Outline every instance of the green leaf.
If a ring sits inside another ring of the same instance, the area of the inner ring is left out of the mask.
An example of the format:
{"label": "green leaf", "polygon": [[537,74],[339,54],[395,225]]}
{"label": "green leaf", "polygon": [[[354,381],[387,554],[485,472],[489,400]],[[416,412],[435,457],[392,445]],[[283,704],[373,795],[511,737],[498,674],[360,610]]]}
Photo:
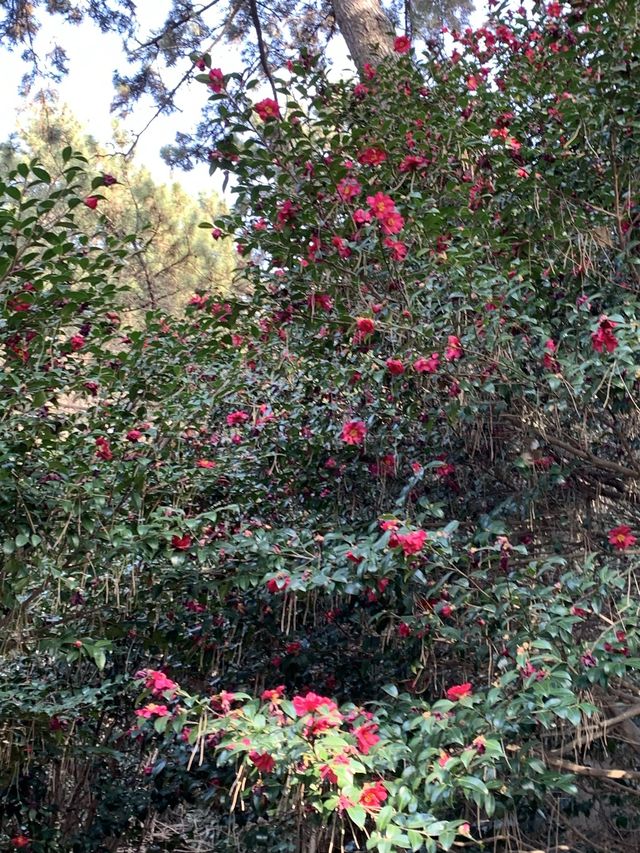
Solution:
{"label": "green leaf", "polygon": [[156,732],[160,734],[164,733],[167,727],[170,717],[166,716],[161,716],[156,718],[154,722],[153,727]]}
{"label": "green leaf", "polygon": [[43,168],[36,166],[32,168],[33,173],[42,181],[46,183],[51,183],[51,177],[47,171]]}
{"label": "green leaf", "polygon": [[484,794],[488,794],[488,789],[485,783],[477,777],[471,776],[464,776],[459,779],[458,782],[461,787]]}
{"label": "green leaf", "polygon": [[348,815],[353,822],[361,829],[363,829],[365,825],[367,815],[365,809],[359,805],[353,805],[346,809]]}
{"label": "green leaf", "polygon": [[422,834],[414,829],[407,829],[407,837],[413,851],[418,851],[422,848],[423,844],[423,838]]}
{"label": "green leaf", "polygon": [[289,700],[283,700],[280,704],[280,708],[287,716],[293,719],[297,718],[297,714],[294,707],[292,702]]}
{"label": "green leaf", "polygon": [[385,830],[389,823],[395,812],[394,808],[390,805],[386,805],[378,812],[375,819],[376,827],[381,831]]}
{"label": "green leaf", "polygon": [[445,850],[450,849],[454,842],[458,832],[456,827],[449,827],[442,832],[439,837],[439,843],[441,847]]}

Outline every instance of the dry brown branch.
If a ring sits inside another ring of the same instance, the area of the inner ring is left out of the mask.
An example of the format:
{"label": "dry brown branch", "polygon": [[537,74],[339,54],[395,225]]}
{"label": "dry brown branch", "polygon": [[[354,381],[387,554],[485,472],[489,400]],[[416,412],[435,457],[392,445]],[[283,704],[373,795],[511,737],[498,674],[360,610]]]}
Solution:
{"label": "dry brown branch", "polygon": [[548,753],[548,756],[558,758],[578,748],[589,745],[593,741],[600,737],[606,737],[608,730],[629,719],[636,716],[640,716],[640,704],[636,704],[615,716],[601,721],[594,731],[589,734],[589,740],[584,742],[579,735],[569,743],[561,748]]}
{"label": "dry brown branch", "polygon": [[611,472],[620,478],[635,480],[640,478],[640,469],[627,467],[611,461],[600,458],[572,443],[556,437],[547,435],[544,428],[525,421],[519,416],[503,413],[501,419],[515,425],[519,425],[524,429],[540,435],[549,445],[587,462],[594,467]]}
{"label": "dry brown branch", "polygon": [[580,765],[565,759],[555,758],[547,754],[544,759],[547,763],[562,770],[582,776],[606,779],[626,779],[640,781],[640,772],[620,769],[612,769],[602,768]]}

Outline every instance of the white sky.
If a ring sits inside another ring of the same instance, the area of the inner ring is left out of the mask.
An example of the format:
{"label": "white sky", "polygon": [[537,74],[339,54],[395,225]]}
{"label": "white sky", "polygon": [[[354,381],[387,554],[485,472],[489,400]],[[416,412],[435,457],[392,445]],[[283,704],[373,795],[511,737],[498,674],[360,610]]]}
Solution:
{"label": "white sky", "polygon": [[[126,73],[128,69],[121,47],[120,37],[113,33],[103,34],[93,22],[87,21],[77,26],[67,24],[57,16],[43,16],[43,25],[35,40],[36,52],[43,57],[57,41],[67,52],[69,73],[56,88],[61,101],[65,102],[90,134],[103,143],[110,140],[113,117],[110,107],[114,92],[112,77],[114,69]],[[197,123],[208,94],[202,84],[187,84],[178,93],[180,112],[158,117],[140,139],[137,146],[136,159],[145,164],[159,181],[177,180],[193,193],[212,188],[216,183],[204,165],[190,173],[169,169],[158,155],[162,145],[173,142],[177,130],[191,130]],[[0,140],[15,130],[26,101],[17,94],[25,66],[19,48],[12,53],[2,52],[3,94],[0,115]],[[138,5],[142,33],[164,21],[170,3],[166,0],[142,0]],[[144,98],[122,124],[133,132],[140,132],[155,111],[150,99]],[[224,71],[231,71],[240,61],[238,52],[229,46],[220,49],[219,62]],[[178,78],[191,64],[186,56],[184,66],[173,70]],[[33,93],[40,88],[36,82]]]}
{"label": "white sky", "polygon": [[[92,136],[104,144],[110,140],[113,115],[109,112],[113,94],[112,74],[116,69],[127,74],[127,67],[121,47],[120,37],[115,33],[103,34],[91,20],[76,26],[65,23],[60,17],[44,15],[41,29],[35,40],[36,53],[43,57],[57,42],[67,51],[69,73],[56,88],[61,101],[67,104]],[[188,132],[196,127],[207,98],[206,89],[200,83],[188,82],[178,91],[177,102],[180,112],[158,117],[140,139],[136,149],[136,159],[147,166],[158,181],[178,181],[192,194],[212,189],[221,190],[222,177],[210,176],[204,164],[188,173],[168,168],[159,155],[160,147],[173,141],[177,130]],[[25,68],[19,48],[11,53],[3,49],[0,53],[2,65],[2,108],[0,112],[0,141],[16,129],[20,110],[26,106],[18,91]],[[163,22],[170,6],[169,0],[138,0],[138,18],[142,35]],[[214,64],[226,73],[239,69],[241,63],[239,47],[219,45],[216,49]],[[155,110],[149,98],[139,103],[131,114],[122,124],[134,133],[141,131]],[[343,40],[338,37],[331,42],[329,53],[336,74],[350,66]],[[177,80],[190,65],[189,57],[185,57],[184,64],[171,70]],[[34,93],[39,88],[36,82]]]}

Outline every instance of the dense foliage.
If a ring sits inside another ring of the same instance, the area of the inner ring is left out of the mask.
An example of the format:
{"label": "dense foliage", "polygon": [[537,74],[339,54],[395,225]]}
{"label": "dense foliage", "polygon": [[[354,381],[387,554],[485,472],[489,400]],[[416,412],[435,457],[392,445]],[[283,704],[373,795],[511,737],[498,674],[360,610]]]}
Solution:
{"label": "dense foliage", "polygon": [[[640,49],[633,2],[613,0],[569,10],[554,2],[534,16],[500,10],[485,28],[453,35],[452,56],[434,45],[420,57],[399,37],[396,61],[368,70],[364,81],[331,83],[305,54],[276,81],[280,104],[199,59],[225,134],[210,162],[236,174],[234,214],[206,225],[215,237],[234,236],[251,292],[223,303],[205,291],[193,295],[186,320],[149,313],[144,329],[126,330],[113,310],[128,251],[105,232],[98,215],[110,196],[103,177],[89,180],[69,149],[61,175],[52,176],[33,163],[9,175],[2,185],[3,365],[0,432],[4,564],[0,600],[5,641],[0,699],[2,845],[39,851],[122,850],[148,837],[158,849],[199,849],[180,833],[153,836],[155,817],[197,807],[220,829],[215,848],[280,851],[481,849],[481,842],[525,849],[563,841],[576,850],[636,850],[640,697],[637,589],[638,479],[638,127],[634,71]],[[96,208],[96,231],[80,232],[75,219],[83,203]]]}

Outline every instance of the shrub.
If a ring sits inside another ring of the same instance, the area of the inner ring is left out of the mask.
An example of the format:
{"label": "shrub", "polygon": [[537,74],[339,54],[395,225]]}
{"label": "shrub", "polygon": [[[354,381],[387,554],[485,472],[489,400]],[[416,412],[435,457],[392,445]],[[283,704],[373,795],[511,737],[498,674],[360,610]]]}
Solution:
{"label": "shrub", "polygon": [[[107,313],[122,250],[73,233],[73,209],[24,247],[22,172],[6,181],[3,235],[11,259],[7,316],[5,419],[5,620],[12,634],[4,671],[10,772],[3,782],[10,834],[24,833],[35,850],[113,848],[144,834],[146,818],[180,802],[207,805],[220,822],[236,821],[249,849],[437,850],[516,832],[545,841],[547,826],[585,840],[572,818],[606,802],[605,836],[630,846],[636,826],[634,757],[615,746],[615,728],[635,715],[639,665],[635,600],[637,457],[637,137],[631,69],[638,48],[632,4],[618,1],[565,11],[556,3],[532,15],[502,11],[482,30],[457,34],[452,58],[434,44],[369,71],[366,81],[330,83],[311,57],[301,57],[276,84],[281,104],[268,107],[233,74],[212,95],[225,131],[211,162],[235,173],[236,213],[205,227],[235,237],[250,293],[222,304],[205,291],[194,295],[185,321],[150,314],[142,332],[116,331]],[[82,195],[62,177],[32,204],[78,204]],[[84,405],[71,411],[59,398],[82,389]]]}

